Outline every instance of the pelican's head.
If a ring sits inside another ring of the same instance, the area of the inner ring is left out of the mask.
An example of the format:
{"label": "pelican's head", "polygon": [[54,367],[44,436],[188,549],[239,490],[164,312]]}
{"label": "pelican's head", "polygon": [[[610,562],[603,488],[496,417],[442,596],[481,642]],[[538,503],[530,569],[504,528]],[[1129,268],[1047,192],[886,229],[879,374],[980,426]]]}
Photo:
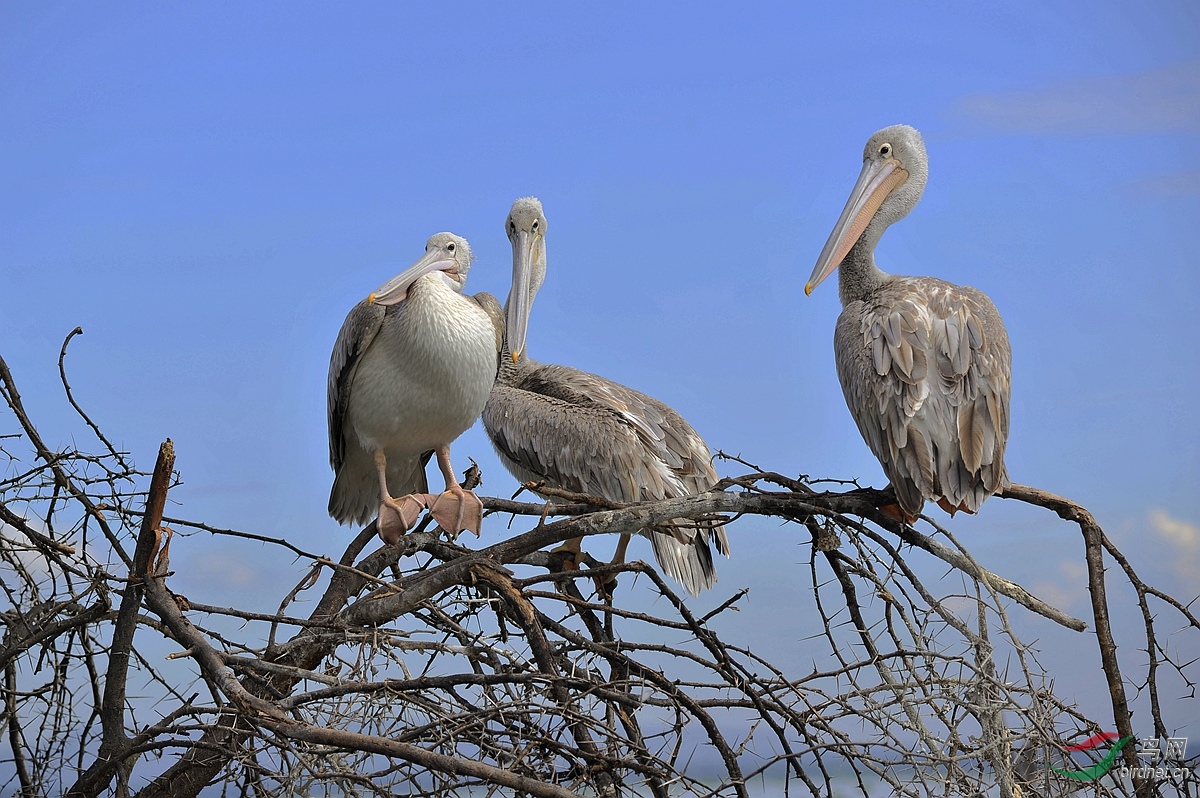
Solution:
{"label": "pelican's head", "polygon": [[513,250],[513,272],[512,285],[506,306],[506,321],[509,349],[514,363],[525,349],[528,320],[533,300],[545,277],[546,265],[546,246],[545,237],[547,222],[540,201],[532,196],[515,200],[506,219],[506,231]]}
{"label": "pelican's head", "polygon": [[823,248],[805,289],[805,294],[811,294],[815,287],[833,272],[860,239],[872,248],[887,227],[910,212],[920,199],[927,181],[927,155],[921,135],[916,129],[906,125],[892,125],[871,135],[864,149],[862,170],[843,212]]}
{"label": "pelican's head", "polygon": [[428,274],[436,274],[449,288],[462,293],[473,258],[469,244],[464,238],[449,232],[442,232],[431,236],[427,241],[425,255],[402,273],[381,286],[368,297],[368,302],[387,306],[397,304],[405,299],[408,291],[417,280]]}

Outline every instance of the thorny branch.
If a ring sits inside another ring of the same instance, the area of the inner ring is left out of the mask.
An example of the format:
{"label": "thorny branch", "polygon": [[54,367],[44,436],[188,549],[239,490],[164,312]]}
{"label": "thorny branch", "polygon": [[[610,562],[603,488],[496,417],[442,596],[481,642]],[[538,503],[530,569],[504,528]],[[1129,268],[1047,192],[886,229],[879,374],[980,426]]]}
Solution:
{"label": "thorny branch", "polygon": [[[311,794],[438,795],[501,788],[528,795],[748,795],[768,781],[811,795],[1065,795],[1081,787],[1048,769],[1084,766],[1057,747],[1112,728],[1131,736],[1130,684],[1150,702],[1154,735],[1173,735],[1166,673],[1194,695],[1195,666],[1171,642],[1200,633],[1193,607],[1146,583],[1085,508],[1034,488],[1014,485],[1004,496],[1053,511],[1082,530],[1093,614],[1087,625],[979,564],[948,530],[928,518],[916,528],[900,525],[878,510],[887,494],[853,485],[818,491],[821,481],[770,472],[734,457],[747,471],[701,496],[626,506],[572,494],[556,495],[556,504],[484,498],[495,529],[514,527],[501,540],[472,550],[423,525],[395,546],[378,546],[369,525],[335,558],[274,537],[162,516],[175,462],[168,440],[151,475],[138,472],[82,410],[67,381],[65,354],[76,329],[65,340],[58,365],[68,401],[103,452],[49,448],[27,412],[7,365],[0,358],[0,392],[11,415],[0,423],[0,569],[5,750],[0,777],[18,795],[190,796],[207,788],[244,796]],[[562,571],[562,557],[545,549],[565,540],[635,530],[674,519],[708,520],[730,516],[733,537],[745,516],[773,516],[810,551],[806,569],[797,569],[821,632],[810,640],[812,668],[771,662],[734,637],[730,613],[749,611],[738,588],[701,617],[645,562]],[[202,541],[213,537],[301,563],[295,587],[270,607],[225,607],[209,595],[187,600],[170,589]],[[1111,692],[1112,717],[1088,718],[1055,693],[1055,681],[1012,628],[1012,611],[1043,616],[1100,662]],[[1144,626],[1145,665],[1134,664],[1134,641],[1119,642],[1108,613],[1114,572],[1134,589]],[[1134,781],[1110,775],[1085,785],[1091,794],[1195,795],[1195,783]],[[590,600],[591,577],[626,575],[613,601]],[[288,608],[307,593],[319,593],[307,618]],[[1131,745],[1123,761],[1138,765]]]}

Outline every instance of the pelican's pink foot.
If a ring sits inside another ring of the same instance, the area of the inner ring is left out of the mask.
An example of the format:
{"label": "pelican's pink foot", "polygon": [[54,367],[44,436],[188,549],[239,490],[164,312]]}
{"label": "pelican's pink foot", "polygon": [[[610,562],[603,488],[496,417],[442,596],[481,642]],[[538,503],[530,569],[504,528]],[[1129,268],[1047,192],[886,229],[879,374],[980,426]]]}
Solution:
{"label": "pelican's pink foot", "polygon": [[880,505],[879,508],[884,514],[896,521],[904,525],[911,526],[919,519],[919,516],[910,514],[906,511],[897,503],[891,503]]}
{"label": "pelican's pink foot", "polygon": [[575,570],[579,569],[582,556],[581,546],[582,544],[582,538],[574,538],[566,541],[559,546],[551,550],[551,554],[562,552],[564,556],[561,562],[561,566],[564,571]]}
{"label": "pelican's pink foot", "polygon": [[[561,569],[565,572],[580,570],[586,556],[582,551],[582,538],[574,538],[566,541],[556,548],[551,550],[550,554],[562,554]],[[597,596],[604,600],[611,600],[612,589],[616,587],[616,576],[602,577],[592,577]],[[561,585],[557,589],[562,592]],[[623,552],[623,548],[618,550]]]}
{"label": "pelican's pink foot", "polygon": [[431,515],[442,529],[455,534],[463,530],[469,530],[479,537],[481,528],[483,508],[481,500],[471,491],[463,489],[459,484],[455,483],[447,486],[446,490],[435,498],[429,505]]}
{"label": "pelican's pink foot", "polygon": [[949,500],[944,497],[940,497],[937,501],[937,504],[945,511],[953,517],[957,511],[961,511],[972,515],[976,513],[967,507],[965,501],[956,506],[950,504]]}
{"label": "pelican's pink foot", "polygon": [[412,494],[396,499],[386,496],[380,507],[377,523],[378,534],[383,541],[390,545],[396,545],[409,528],[413,526],[426,505],[422,496]]}

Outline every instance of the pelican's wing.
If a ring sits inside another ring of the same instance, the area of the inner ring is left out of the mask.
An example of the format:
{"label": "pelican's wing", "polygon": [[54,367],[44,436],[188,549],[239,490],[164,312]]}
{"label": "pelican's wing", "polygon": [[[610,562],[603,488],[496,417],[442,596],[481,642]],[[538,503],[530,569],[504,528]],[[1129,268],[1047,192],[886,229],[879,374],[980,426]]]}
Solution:
{"label": "pelican's wing", "polygon": [[370,304],[364,300],[356,305],[348,314],[340,330],[331,354],[327,385],[327,403],[330,463],[336,473],[345,460],[345,442],[343,432],[343,423],[354,374],[361,356],[370,345],[382,324],[386,309],[380,305]]}
{"label": "pelican's wing", "polygon": [[[518,479],[543,479],[555,487],[622,502],[681,497],[708,490],[718,481],[705,443],[684,419],[660,401],[600,377],[563,366],[539,365],[527,370],[514,385],[496,385],[483,412],[484,426],[502,459]],[[716,581],[708,544],[711,533],[719,550],[728,556],[729,546],[723,527],[708,529],[679,526],[650,534],[660,565],[694,594]]]}
{"label": "pelican's wing", "polygon": [[953,507],[976,511],[985,499],[1008,484],[1003,459],[1009,425],[1011,354],[1005,328],[992,302],[981,292],[932,278],[897,278],[863,302],[849,303],[839,319],[835,335],[835,357],[844,394],[860,432],[881,463],[905,512],[917,514],[925,500],[945,497]]}
{"label": "pelican's wing", "polygon": [[519,385],[504,390],[497,385],[484,415],[504,407],[508,412],[502,423],[489,426],[503,454],[564,488],[624,502],[686,496],[706,490],[718,481],[706,444],[684,419],[664,404],[641,393],[595,375],[564,366],[540,365],[525,375]]}

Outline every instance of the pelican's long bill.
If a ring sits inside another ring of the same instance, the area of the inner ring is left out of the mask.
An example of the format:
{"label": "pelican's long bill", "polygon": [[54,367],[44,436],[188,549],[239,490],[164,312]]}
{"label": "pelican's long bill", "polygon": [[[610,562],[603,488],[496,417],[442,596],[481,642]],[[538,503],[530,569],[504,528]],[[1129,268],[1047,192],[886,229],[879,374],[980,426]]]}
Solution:
{"label": "pelican's long bill", "polygon": [[858,240],[887,196],[907,179],[910,174],[894,159],[881,160],[867,159],[842,213],[828,239],[805,287],[805,294],[810,295],[815,288],[835,270]]}
{"label": "pelican's long bill", "polygon": [[416,280],[425,275],[437,271],[457,272],[458,268],[457,262],[447,255],[446,251],[438,246],[426,252],[422,258],[400,274],[386,282],[368,297],[368,303],[390,306],[399,303],[406,298],[408,290]]}
{"label": "pelican's long bill", "polygon": [[518,360],[520,355],[524,350],[531,306],[530,296],[531,275],[541,237],[521,229],[512,241],[513,253],[513,267],[512,284],[508,306],[506,323],[509,347],[514,364]]}

